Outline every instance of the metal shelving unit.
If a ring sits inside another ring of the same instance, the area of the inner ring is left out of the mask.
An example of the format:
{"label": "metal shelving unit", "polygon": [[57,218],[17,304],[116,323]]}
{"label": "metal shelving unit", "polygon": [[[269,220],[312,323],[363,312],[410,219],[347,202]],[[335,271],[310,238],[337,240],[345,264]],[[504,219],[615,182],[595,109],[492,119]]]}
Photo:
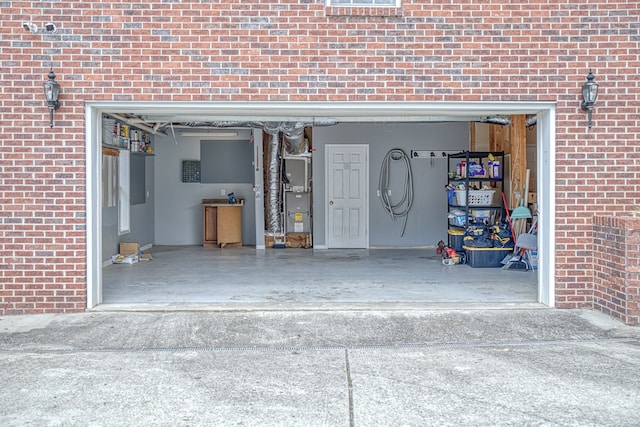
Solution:
{"label": "metal shelving unit", "polygon": [[[448,213],[464,212],[460,215],[455,215],[453,220],[449,219],[448,224],[449,246],[461,250],[462,240],[452,236],[461,236],[472,221],[494,224],[504,217],[505,213],[501,195],[504,190],[504,152],[478,152],[465,151],[448,155],[448,187],[457,188],[456,192],[448,199]],[[495,167],[496,161],[498,173],[494,173],[491,169]],[[462,185],[466,191],[463,195],[460,191]],[[490,189],[481,190],[486,187]]]}

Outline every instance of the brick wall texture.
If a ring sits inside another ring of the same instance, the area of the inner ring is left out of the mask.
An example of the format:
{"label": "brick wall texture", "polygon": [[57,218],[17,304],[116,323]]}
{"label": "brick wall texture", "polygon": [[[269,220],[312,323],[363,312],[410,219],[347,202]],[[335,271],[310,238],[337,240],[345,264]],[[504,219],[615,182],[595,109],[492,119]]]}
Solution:
{"label": "brick wall texture", "polygon": [[[637,166],[640,125],[639,52],[640,8],[637,0],[404,0],[401,8],[326,8],[322,0],[192,1],[167,0],[123,1],[36,1],[0,0],[0,163],[1,171],[0,314],[78,311],[86,307],[86,268],[84,102],[92,100],[135,101],[548,101],[557,102],[556,138],[557,142],[556,304],[564,308],[594,306],[594,231],[594,216],[627,216],[640,201],[640,177]],[[50,130],[41,86],[51,65],[63,87],[62,106],[56,113],[56,127]],[[586,128],[585,113],[580,110],[580,90],[591,67],[600,86],[592,130]],[[31,34],[21,27],[25,20],[41,25],[50,21],[59,26],[56,34]]]}
{"label": "brick wall texture", "polygon": [[640,325],[640,218],[630,218],[606,216],[595,217],[594,224],[594,285],[593,294],[595,307],[608,314],[619,319],[625,323],[633,325]]}

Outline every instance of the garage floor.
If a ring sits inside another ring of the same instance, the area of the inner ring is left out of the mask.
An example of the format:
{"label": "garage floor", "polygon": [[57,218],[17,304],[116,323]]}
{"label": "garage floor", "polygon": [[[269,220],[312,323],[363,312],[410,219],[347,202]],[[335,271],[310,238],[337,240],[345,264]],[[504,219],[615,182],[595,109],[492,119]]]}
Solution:
{"label": "garage floor", "polygon": [[537,272],[488,268],[472,268],[466,265],[444,266],[434,249],[339,249],[323,250],[301,249],[275,249],[257,250],[253,247],[215,249],[205,249],[200,246],[157,246],[150,250],[154,259],[131,265],[109,265],[103,268],[103,304],[131,304],[204,303],[237,306],[250,304],[278,307],[345,305],[354,306],[373,303],[417,304],[434,303],[535,303],[537,299]]}

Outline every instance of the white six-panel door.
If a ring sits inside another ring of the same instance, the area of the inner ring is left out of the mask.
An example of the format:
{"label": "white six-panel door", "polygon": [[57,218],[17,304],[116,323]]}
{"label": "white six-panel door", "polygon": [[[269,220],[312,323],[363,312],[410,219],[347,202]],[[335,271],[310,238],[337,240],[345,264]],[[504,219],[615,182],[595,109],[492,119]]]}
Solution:
{"label": "white six-panel door", "polygon": [[368,186],[369,178],[368,155],[368,145],[325,145],[326,167],[326,196],[327,222],[326,227],[327,233],[326,240],[328,248],[368,248]]}

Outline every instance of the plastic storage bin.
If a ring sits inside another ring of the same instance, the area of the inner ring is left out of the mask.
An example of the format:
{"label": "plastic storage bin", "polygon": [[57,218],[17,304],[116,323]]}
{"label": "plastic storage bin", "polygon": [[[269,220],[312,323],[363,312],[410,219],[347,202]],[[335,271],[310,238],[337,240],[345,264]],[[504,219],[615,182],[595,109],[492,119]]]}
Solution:
{"label": "plastic storage bin", "polygon": [[[472,190],[469,192],[468,203],[469,206],[490,206],[492,203],[495,190]],[[467,190],[455,190],[457,205],[461,206],[465,206],[467,201],[467,196],[466,194]]]}
{"label": "plastic storage bin", "polygon": [[463,242],[465,234],[463,230],[452,230],[448,230],[449,240],[449,246],[458,252],[463,250]]}
{"label": "plastic storage bin", "polygon": [[476,248],[464,246],[464,249],[466,253],[467,263],[470,267],[477,268],[503,267],[502,261],[505,257],[513,252],[513,248]]}
{"label": "plastic storage bin", "polygon": [[453,216],[449,218],[449,225],[454,226],[460,227],[464,227],[466,224],[465,216]]}

